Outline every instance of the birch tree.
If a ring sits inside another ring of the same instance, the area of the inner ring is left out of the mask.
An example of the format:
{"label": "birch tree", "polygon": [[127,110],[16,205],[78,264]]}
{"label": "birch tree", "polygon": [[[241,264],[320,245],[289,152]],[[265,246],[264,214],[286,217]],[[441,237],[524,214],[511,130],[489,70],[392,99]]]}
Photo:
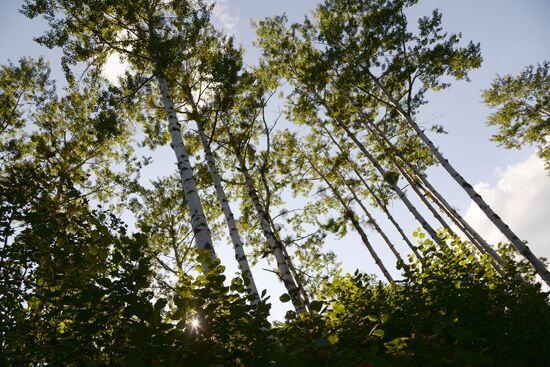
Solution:
{"label": "birch tree", "polygon": [[393,282],[393,278],[379,257],[364,230],[358,221],[356,213],[352,209],[348,201],[342,195],[333,183],[331,178],[327,177],[327,175],[319,169],[311,157],[307,156],[305,158],[315,173],[321,177],[321,178],[330,189],[337,201],[342,207],[345,215],[344,217],[350,221],[353,227],[357,232],[359,234],[362,241],[367,248],[371,256],[384,275],[388,282]]}
{"label": "birch tree", "polygon": [[[363,110],[357,117],[378,116],[380,108],[391,111],[396,118],[390,120],[392,124],[400,124],[413,131],[434,157],[515,247],[529,262],[546,283],[550,283],[550,274],[544,265],[489,206],[473,188],[444,157],[424,131],[417,124],[414,117],[419,108],[427,102],[426,93],[430,90],[440,90],[449,86],[446,77],[467,80],[469,71],[481,64],[479,46],[471,42],[465,46],[459,45],[461,35],[445,33],[441,26],[441,14],[435,10],[431,15],[419,19],[417,33],[411,33],[407,28],[407,20],[404,14],[406,8],[413,5],[415,1],[382,1],[374,3],[365,1],[354,2],[333,0],[322,3],[317,9],[314,21],[308,19],[301,25],[297,24],[287,29],[284,18],[275,18],[260,24],[259,31],[264,52],[272,58],[274,67],[297,80],[296,91],[302,94],[302,100],[324,93],[328,89],[332,91],[340,90],[344,95],[339,108],[344,105]],[[350,137],[350,127],[340,123]]]}
{"label": "birch tree", "polygon": [[351,157],[349,148],[344,148],[342,143],[338,142],[326,127],[323,129],[333,144],[337,147],[339,154],[343,155],[350,166],[350,167],[357,178],[368,192],[373,201],[374,205],[382,210],[388,219],[397,230],[401,237],[418,259],[423,259],[417,248],[410,240],[401,227],[389,211],[387,207],[387,196],[384,196],[375,190],[371,183],[368,183],[364,176],[364,173],[361,173],[359,168],[353,157]]}
{"label": "birch tree", "polygon": [[[230,111],[235,100],[240,78],[248,79],[247,74],[243,71],[242,60],[242,50],[234,48],[232,38],[220,37],[219,40],[213,39],[209,48],[203,53],[201,61],[202,75],[198,75],[194,90],[189,86],[185,86],[180,83],[178,92],[182,94],[181,99],[188,101],[187,108],[179,112],[196,122],[196,132],[199,138],[213,186],[215,190],[218,203],[224,216],[230,239],[233,245],[235,256],[249,292],[256,304],[260,299],[236,220],[230,205],[229,199],[223,186],[223,178],[219,168],[218,159],[213,151],[214,140],[218,140],[217,135],[220,123],[219,118],[220,114],[226,114]],[[185,79],[185,74],[180,77]]]}
{"label": "birch tree", "polygon": [[[355,129],[356,123],[358,106],[348,103],[347,98],[347,89],[351,80],[339,77],[339,70],[330,70],[330,64],[324,59],[324,55],[310,43],[314,35],[314,29],[310,22],[302,28],[297,26],[288,31],[284,26],[285,17],[276,17],[261,23],[258,30],[261,45],[272,70],[291,81],[295,89],[289,99],[289,110],[294,122],[311,126],[318,126],[329,125],[335,133],[344,135],[355,144],[377,171],[382,180],[387,181],[389,185],[426,232],[441,246],[445,246],[444,242],[440,239],[436,231],[412,203],[401,188],[396,184],[400,176],[393,171],[385,169],[381,163],[367,147],[368,142],[360,139]],[[376,115],[379,111],[377,102],[367,101],[370,108],[370,113]],[[328,83],[337,78],[337,83]],[[319,107],[324,107],[322,113]],[[361,119],[366,114],[362,112]]]}
{"label": "birch tree", "polygon": [[181,182],[189,212],[197,248],[210,253],[211,257],[215,257],[211,236],[201,203],[187,149],[182,139],[181,127],[172,96],[170,82],[171,69],[180,69],[182,62],[197,56],[208,37],[209,21],[209,7],[201,2],[189,3],[185,1],[158,2],[154,1],[122,2],[99,1],[92,4],[82,1],[26,1],[23,10],[24,14],[32,18],[43,15],[51,26],[50,31],[36,40],[49,47],[62,47],[65,55],[63,62],[67,75],[71,78],[70,65],[82,61],[101,67],[109,55],[115,52],[127,59],[134,71],[144,80],[156,79],[159,93],[158,101],[163,107],[168,124],[171,146],[176,156]]}

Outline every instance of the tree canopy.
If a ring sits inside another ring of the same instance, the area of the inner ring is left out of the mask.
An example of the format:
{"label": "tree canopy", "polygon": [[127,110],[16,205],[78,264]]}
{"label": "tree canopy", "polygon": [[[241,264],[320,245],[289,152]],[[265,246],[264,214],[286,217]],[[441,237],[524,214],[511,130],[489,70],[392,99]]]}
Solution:
{"label": "tree canopy", "polygon": [[550,129],[550,96],[549,92],[550,86],[550,63],[546,61],[536,66],[529,65],[517,76],[507,75],[497,78],[491,83],[491,88],[483,91],[484,102],[489,106],[498,109],[488,118],[488,125],[498,126],[498,133],[493,135],[492,139],[507,149],[520,148],[525,144],[532,144],[537,146],[539,155],[545,162],[547,169],[550,169],[550,147],[549,143]]}

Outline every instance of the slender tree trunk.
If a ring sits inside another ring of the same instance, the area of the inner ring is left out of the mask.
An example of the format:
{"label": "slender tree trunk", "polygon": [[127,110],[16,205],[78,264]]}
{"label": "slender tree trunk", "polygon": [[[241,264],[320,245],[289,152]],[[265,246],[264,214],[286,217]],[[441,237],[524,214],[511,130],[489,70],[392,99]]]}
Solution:
{"label": "slender tree trunk", "polygon": [[[310,302],[309,297],[304,287],[302,282],[300,280],[298,273],[288,252],[286,246],[282,246],[283,253],[287,260],[288,265],[293,277],[296,281],[300,293],[304,300],[308,306]],[[273,230],[278,241],[281,241],[280,237],[275,229],[274,223],[271,217],[268,213],[271,226],[272,230]]]}
{"label": "slender tree trunk", "polygon": [[326,176],[320,172],[306,154],[306,158],[312,168],[327,185],[331,190],[338,201],[342,206],[345,212],[350,216],[350,220],[353,226],[360,236],[364,244],[367,248],[373,259],[384,275],[389,282],[393,282],[393,278],[377,254],[369,240],[368,237],[360,225],[353,211],[342,197],[338,191]]}
{"label": "slender tree trunk", "polygon": [[335,171],[352,195],[352,196],[361,208],[375,229],[380,235],[388,246],[396,258],[399,263],[404,263],[403,259],[391,241],[380,227],[374,218],[360,199],[355,192],[353,188],[342,175],[336,169]]}
{"label": "slender tree trunk", "polygon": [[[350,158],[349,162],[352,169],[355,174],[359,179],[365,187],[378,206],[384,213],[388,219],[396,229],[405,242],[418,259],[421,260],[422,256],[406,235],[403,230],[397,222],[393,217],[382,200],[378,196],[374,190],[367,182],[363,176],[360,172],[356,164]],[[324,130],[328,135],[332,142],[336,145],[340,152],[344,154],[349,155],[349,153],[342,148],[341,144],[337,141],[326,127],[323,127]]]}
{"label": "slender tree trunk", "polygon": [[238,230],[237,224],[225,193],[212,151],[202,123],[203,122],[197,121],[198,133],[205,153],[205,157],[216,192],[217,198],[225,218],[231,240],[234,248],[235,256],[244,279],[248,294],[254,297],[253,304],[258,304],[260,299],[254,279],[244,249],[242,240]]}
{"label": "slender tree trunk", "polygon": [[288,292],[297,313],[301,313],[306,312],[306,302],[301,296],[300,291],[288,265],[288,258],[284,252],[284,244],[278,240],[271,228],[268,214],[262,205],[252,178],[243,157],[237,154],[237,158],[239,163],[239,168],[245,179],[245,183],[248,191],[248,195],[253,204],[263,232],[267,242],[276,259],[279,275]]}
{"label": "slender tree trunk", "polygon": [[170,96],[169,87],[162,71],[157,70],[156,76],[159,86],[164,107],[168,120],[168,126],[171,139],[171,146],[177,158],[177,165],[185,197],[191,218],[191,224],[194,234],[196,247],[201,250],[208,251],[213,259],[216,258],[210,232],[198,193],[193,171],[186,148],[183,142],[181,131],[181,125],[178,120],[174,104]]}
{"label": "slender tree trunk", "polygon": [[367,122],[372,128],[378,136],[384,140],[391,150],[407,167],[421,182],[427,190],[427,194],[446,214],[469,239],[473,243],[478,245],[475,247],[481,248],[480,251],[488,253],[498,265],[502,265],[503,261],[496,251],[480,236],[478,232],[473,229],[464,219],[445,199],[431,184],[427,177],[421,173],[407,160],[403,156],[392,143],[392,142],[383,135],[376,125]]}
{"label": "slender tree trunk", "polygon": [[[446,247],[447,246],[443,240],[441,240],[437,233],[415,207],[406,196],[396,183],[388,182],[393,191],[394,191],[424,229],[433,240],[442,247]],[[373,165],[382,177],[386,177],[387,172],[365,147],[349,129],[346,125],[337,120],[335,120],[338,126],[344,130],[348,137],[352,139],[355,144]]]}
{"label": "slender tree trunk", "polygon": [[[399,162],[392,158],[394,165],[398,168],[401,173],[406,179],[417,195],[422,201],[432,214],[442,225],[445,230],[454,238],[458,237],[454,231],[450,227],[428,200],[426,196],[422,193],[420,188],[417,186],[416,182],[412,176],[403,168]],[[476,242],[472,240],[473,238],[467,234],[468,238],[481,254],[485,253],[484,249]],[[492,264],[495,269],[500,275],[504,275],[504,273],[497,262]],[[467,248],[463,248],[469,256],[470,255],[476,256],[475,252],[469,251],[471,250]],[[444,213],[446,211],[443,209]]]}
{"label": "slender tree trunk", "polygon": [[412,243],[408,238],[401,227],[393,217],[385,205],[370,186],[364,182],[364,178],[358,176],[363,183],[367,188],[370,194],[392,224],[396,229],[405,242],[418,259],[422,261],[422,255],[418,251],[417,247],[414,245]]}
{"label": "slender tree trunk", "polygon": [[[404,168],[402,163],[393,155],[398,151],[385,136],[385,138],[392,149],[389,150],[390,154],[388,155],[391,161],[406,180],[416,194],[421,200],[434,217],[452,237],[457,237],[456,233],[451,228],[448,224],[429,201],[427,197],[421,191],[420,186],[413,176]],[[386,150],[386,145],[380,140],[378,135],[367,122],[367,128],[371,133],[383,149]],[[472,243],[482,254],[485,253],[484,249],[476,242],[473,239],[467,232],[466,234]],[[505,275],[498,263],[491,264],[500,275]],[[473,252],[466,248],[467,254],[476,256]],[[408,163],[407,159],[402,158],[402,162]],[[439,207],[444,212],[446,212],[444,208]],[[455,218],[450,217],[452,221]],[[437,200],[433,202],[437,204]]]}
{"label": "slender tree trunk", "polygon": [[415,122],[410,115],[403,110],[399,104],[377,78],[371,75],[375,82],[379,87],[390,102],[403,117],[424,143],[428,146],[430,150],[455,181],[463,188],[470,197],[493,223],[511,242],[521,255],[525,257],[532,265],[544,282],[550,286],[550,272],[541,260],[536,257],[530,249],[492,209],[467,181],[460,175],[443,155],[439,151],[428,137],[424,133]]}
{"label": "slender tree trunk", "polygon": [[[402,167],[400,163],[395,160],[393,160],[394,163],[398,168],[402,174],[407,180],[417,195],[422,201],[432,214],[442,225],[445,230],[453,237],[458,237],[457,235],[450,227],[431,204],[428,200],[427,195],[425,195],[420,191],[422,190],[417,183],[413,177]],[[468,238],[481,254],[485,253],[484,249],[475,241],[474,242],[472,237],[467,232],[465,233]],[[504,274],[498,265],[499,264],[493,264],[496,268],[498,272],[502,275]],[[450,214],[444,209],[440,207],[441,210],[448,215]],[[458,223],[453,218],[449,216],[454,223]],[[476,254],[468,250],[468,253],[474,255]],[[437,200],[433,202],[437,204]],[[461,227],[459,224],[459,230]]]}
{"label": "slender tree trunk", "polygon": [[409,184],[409,185],[433,216],[451,236],[456,237],[456,234],[445,220],[437,211],[434,207],[420,191],[414,180],[404,168],[396,160],[392,158],[392,162],[402,175]]}

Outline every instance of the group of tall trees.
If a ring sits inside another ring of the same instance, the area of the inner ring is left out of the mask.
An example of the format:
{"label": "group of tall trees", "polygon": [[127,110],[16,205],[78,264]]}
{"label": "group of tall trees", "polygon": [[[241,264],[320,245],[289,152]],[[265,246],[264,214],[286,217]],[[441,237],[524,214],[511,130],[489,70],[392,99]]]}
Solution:
{"label": "group of tall trees", "polygon": [[[256,27],[262,56],[255,67],[244,67],[242,52],[231,38],[218,32],[210,22],[212,5],[200,0],[140,0],[136,1],[26,0],[22,12],[30,18],[44,16],[51,28],[36,40],[44,46],[61,48],[67,85],[59,93],[44,60],[23,59],[0,69],[1,250],[0,255],[0,362],[10,365],[294,365],[465,365],[489,365],[493,363],[536,363],[546,358],[542,340],[550,322],[548,300],[533,275],[550,285],[550,272],[446,159],[414,119],[429,91],[447,88],[449,79],[463,79],[481,63],[479,44],[462,45],[459,35],[443,32],[439,11],[420,19],[413,32],[403,12],[417,1],[393,0],[362,1],[326,0],[301,24],[288,25],[284,16],[261,20]],[[503,246],[498,250],[488,244],[434,187],[425,173],[427,168],[440,164],[509,240],[513,248]],[[355,232],[388,282],[379,284],[367,275],[340,276],[337,258],[325,246],[327,235],[344,236],[348,231]],[[293,305],[284,324],[270,325],[268,297],[254,278],[251,265],[264,257],[274,265],[273,273],[287,289],[280,299]],[[151,161],[136,154],[143,146],[152,149],[170,144],[178,171],[171,173],[172,162],[163,162],[167,175],[149,183],[140,174]],[[227,284],[214,244],[231,243],[241,275]],[[103,65],[115,53],[130,65],[116,86],[100,77]],[[282,128],[267,108],[283,84],[290,86],[284,115],[290,124]],[[401,201],[421,228],[410,237],[388,207],[393,200]],[[502,104],[502,82],[484,94],[489,104]],[[547,100],[542,99],[534,117],[540,126],[548,122]],[[524,75],[544,85],[548,79],[546,63],[536,71],[543,76]],[[122,212],[135,217],[136,229],[131,232],[119,218]],[[291,196],[303,198],[304,207],[290,209],[285,200]],[[394,264],[381,261],[380,252],[389,250],[395,258]],[[498,113],[490,121],[510,120],[509,112]],[[392,268],[402,269],[403,280],[393,279]],[[494,327],[478,328],[486,320],[494,320]],[[518,120],[531,119],[530,107]],[[398,247],[392,240],[396,233],[402,242]],[[526,357],[528,346],[538,354]],[[526,260],[514,260],[515,250]],[[384,217],[392,227],[377,223]],[[526,132],[525,141],[538,141]]]}

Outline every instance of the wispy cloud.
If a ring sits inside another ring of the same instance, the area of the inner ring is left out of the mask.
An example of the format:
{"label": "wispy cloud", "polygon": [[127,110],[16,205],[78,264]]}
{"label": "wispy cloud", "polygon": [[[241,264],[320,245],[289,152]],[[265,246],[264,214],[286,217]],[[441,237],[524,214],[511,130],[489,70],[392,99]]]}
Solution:
{"label": "wispy cloud", "polygon": [[218,23],[222,30],[229,34],[235,34],[238,21],[238,16],[231,13],[229,5],[227,0],[216,0],[215,6],[213,10],[213,14],[214,20]]}

